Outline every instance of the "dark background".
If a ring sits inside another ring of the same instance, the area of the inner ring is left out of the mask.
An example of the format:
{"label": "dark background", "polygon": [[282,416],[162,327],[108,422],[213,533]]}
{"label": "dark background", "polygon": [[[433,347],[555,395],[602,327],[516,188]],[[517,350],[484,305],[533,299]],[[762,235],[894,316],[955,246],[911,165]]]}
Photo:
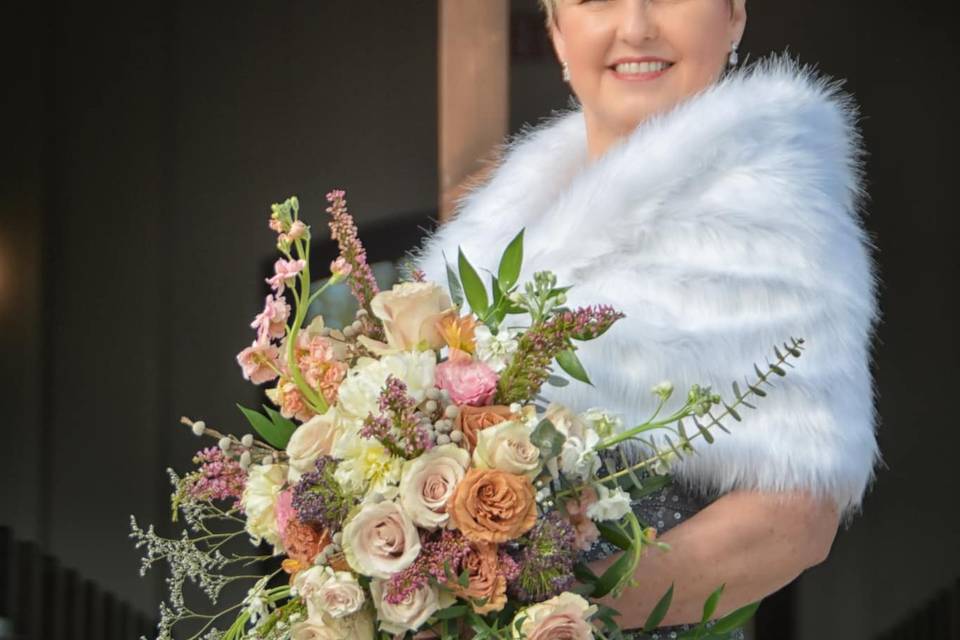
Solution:
{"label": "dark background", "polygon": [[[264,264],[272,258],[268,205],[296,192],[306,215],[322,233],[326,191],[344,187],[362,233],[377,237],[373,251],[398,256],[408,247],[390,245],[389,223],[429,226],[437,203],[437,1],[324,0],[311,2],[33,2],[5,8],[0,22],[3,59],[2,163],[0,171],[0,386],[3,395],[0,524],[152,616],[163,586],[158,577],[138,578],[138,555],[127,538],[129,513],[161,525],[168,517],[166,465],[184,469],[198,443],[177,421],[182,414],[239,431],[234,402],[254,404],[258,391],[243,381],[233,356],[253,338],[247,325],[262,303]],[[956,581],[960,572],[960,520],[956,508],[958,431],[955,404],[958,382],[955,302],[957,220],[950,196],[956,182],[957,42],[948,4],[817,0],[810,2],[749,2],[749,25],[740,51],[755,58],[784,48],[846,82],[861,106],[868,156],[869,227],[880,247],[883,315],[875,355],[884,466],[853,527],[840,533],[828,562],[807,572],[777,605],[792,638],[876,638]],[[511,131],[566,105],[567,95],[533,0],[512,2]]]}

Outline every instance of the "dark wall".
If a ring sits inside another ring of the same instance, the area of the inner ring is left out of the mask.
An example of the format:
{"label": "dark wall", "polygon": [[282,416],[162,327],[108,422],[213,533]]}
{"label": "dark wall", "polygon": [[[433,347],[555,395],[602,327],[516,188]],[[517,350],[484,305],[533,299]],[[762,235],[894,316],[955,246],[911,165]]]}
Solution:
{"label": "dark wall", "polygon": [[412,211],[436,211],[437,186],[436,3],[376,3],[326,0],[322,2],[21,3],[3,18],[5,72],[0,243],[0,299],[5,442],[0,524],[13,526],[18,537],[38,540],[65,563],[153,612],[161,594],[157,581],[138,578],[138,556],[127,537],[129,513],[160,524],[168,520],[166,466],[186,467],[199,442],[176,422],[182,414],[240,432],[234,401],[253,405],[260,397],[242,378],[233,356],[254,338],[248,325],[262,303],[264,263],[273,255],[268,206],[296,192],[318,235],[326,234],[325,192],[343,187],[361,228]]}

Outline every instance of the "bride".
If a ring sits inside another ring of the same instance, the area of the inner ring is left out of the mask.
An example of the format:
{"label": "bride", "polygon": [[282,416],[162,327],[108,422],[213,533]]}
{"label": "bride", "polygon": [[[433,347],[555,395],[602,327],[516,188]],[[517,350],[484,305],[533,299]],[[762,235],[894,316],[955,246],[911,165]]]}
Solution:
{"label": "bride", "polygon": [[[578,355],[596,386],[574,382],[557,392],[556,400],[580,412],[594,406],[617,412],[628,426],[644,421],[654,407],[650,386],[667,378],[679,389],[704,383],[728,398],[731,380],[743,381],[775,346],[795,336],[805,339],[806,347],[795,368],[713,443],[674,465],[675,485],[633,506],[673,549],[646,553],[638,568],[638,585],[610,604],[621,613],[621,628],[639,628],[670,583],[676,583],[672,608],[653,638],[669,638],[699,619],[704,599],[721,584],[726,584],[717,617],[769,595],[827,557],[839,526],[857,512],[878,458],[870,358],[871,339],[878,316],[872,244],[859,219],[863,197],[860,141],[853,102],[832,82],[783,54],[740,68],[736,52],[746,24],[745,0],[543,0],[548,31],[577,105],[510,140],[491,178],[459,200],[454,216],[410,255],[429,280],[446,282],[445,259],[455,266],[458,246],[476,266],[494,272],[500,252],[521,228],[526,228],[522,279],[544,269],[557,273],[559,285],[570,285],[567,307],[609,303],[627,315],[599,340],[578,344]],[[615,560],[611,550],[597,544],[587,553],[598,573]]]}

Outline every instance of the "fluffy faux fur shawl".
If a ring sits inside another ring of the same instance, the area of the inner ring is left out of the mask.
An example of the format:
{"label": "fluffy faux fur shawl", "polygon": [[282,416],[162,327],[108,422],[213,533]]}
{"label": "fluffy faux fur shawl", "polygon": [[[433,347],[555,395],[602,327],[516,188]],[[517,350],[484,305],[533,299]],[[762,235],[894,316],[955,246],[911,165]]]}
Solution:
{"label": "fluffy faux fur shawl", "polygon": [[522,282],[541,269],[556,272],[560,285],[570,285],[567,307],[608,303],[627,315],[599,340],[575,344],[595,387],[574,381],[564,388],[544,386],[543,395],[579,411],[598,406],[620,414],[628,426],[647,419],[656,403],[649,387],[663,379],[671,379],[677,390],[666,409],[677,408],[691,383],[708,384],[730,402],[732,380],[743,381],[791,336],[805,338],[807,348],[785,378],[776,378],[769,394],[741,413],[743,422],[725,421],[731,430],[675,467],[679,480],[713,495],[737,488],[780,490],[801,488],[833,497],[846,516],[857,510],[878,458],[873,387],[870,370],[871,341],[878,316],[872,244],[861,223],[862,157],[855,105],[836,83],[782,54],[742,68],[668,112],[649,119],[594,162],[588,161],[584,117],[577,104],[509,140],[492,178],[460,199],[454,217],[409,253],[409,265],[422,269],[428,279],[446,284],[444,257],[455,267],[458,244],[476,267],[495,273],[500,253],[521,227],[526,227]]}

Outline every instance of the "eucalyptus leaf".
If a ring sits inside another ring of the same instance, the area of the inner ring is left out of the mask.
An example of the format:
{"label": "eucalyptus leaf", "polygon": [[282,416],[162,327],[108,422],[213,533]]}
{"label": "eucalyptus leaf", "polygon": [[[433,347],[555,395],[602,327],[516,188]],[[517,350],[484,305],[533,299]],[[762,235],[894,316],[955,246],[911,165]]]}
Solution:
{"label": "eucalyptus leaf", "polygon": [[462,249],[458,247],[458,262],[459,274],[466,298],[473,312],[477,315],[483,315],[489,307],[488,297],[484,284],[474,268],[468,260]]}
{"label": "eucalyptus leaf", "polygon": [[508,245],[501,258],[498,268],[499,281],[503,291],[507,291],[516,283],[520,273],[523,255],[523,241],[524,229],[521,230]]}
{"label": "eucalyptus leaf", "polygon": [[569,385],[569,380],[565,378],[559,376],[553,375],[548,375],[546,382],[552,386],[559,387],[565,387]]}
{"label": "eucalyptus leaf", "polygon": [[555,457],[559,454],[567,438],[555,427],[551,421],[547,419],[543,419],[536,426],[530,436],[530,441],[539,448],[542,456],[546,460]]}

